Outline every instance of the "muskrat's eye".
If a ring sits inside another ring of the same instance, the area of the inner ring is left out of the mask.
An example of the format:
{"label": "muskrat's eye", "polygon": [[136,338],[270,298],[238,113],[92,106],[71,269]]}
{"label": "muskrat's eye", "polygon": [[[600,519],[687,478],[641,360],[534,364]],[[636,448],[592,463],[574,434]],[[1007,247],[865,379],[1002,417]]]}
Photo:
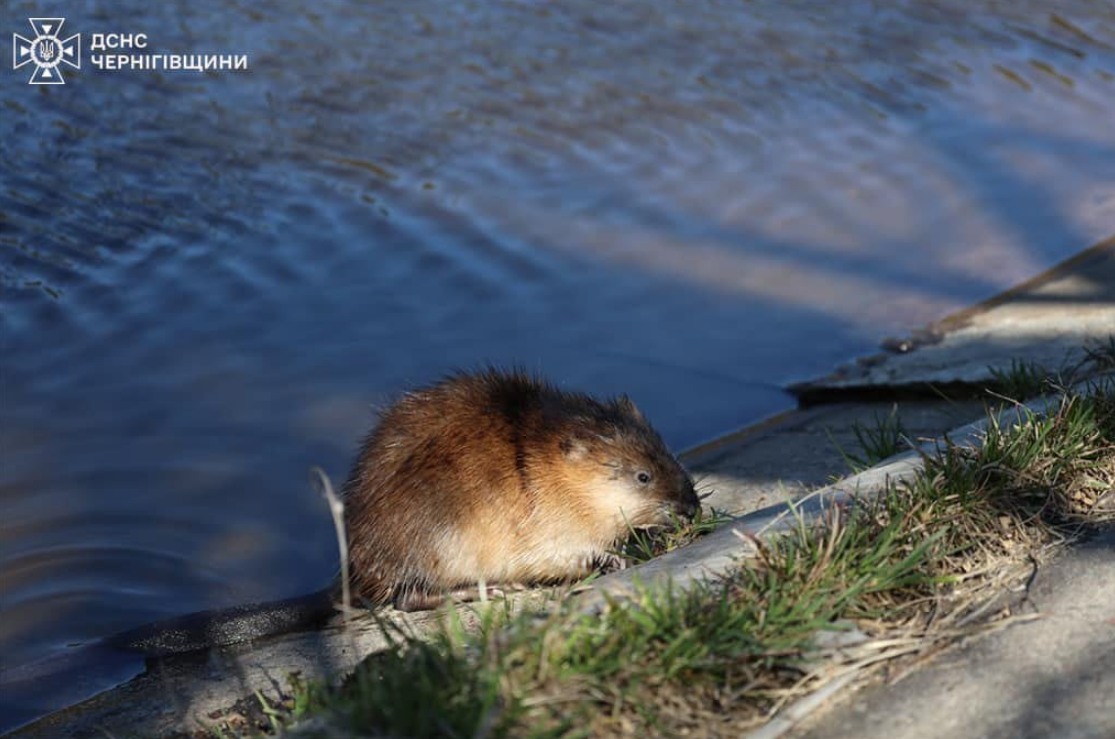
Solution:
{"label": "muskrat's eye", "polygon": [[639,471],[636,475],[636,479],[639,484],[644,485],[649,484],[652,478],[650,473],[643,471]]}

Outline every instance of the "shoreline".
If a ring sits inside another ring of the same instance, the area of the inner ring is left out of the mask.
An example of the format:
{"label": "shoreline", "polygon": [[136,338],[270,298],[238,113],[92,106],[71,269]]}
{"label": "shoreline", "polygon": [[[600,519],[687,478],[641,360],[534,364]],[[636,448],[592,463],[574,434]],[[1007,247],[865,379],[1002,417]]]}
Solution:
{"label": "shoreline", "polygon": [[[844,467],[844,460],[830,448],[832,441],[846,446],[852,443],[852,431],[885,408],[889,401],[856,399],[861,387],[847,385],[847,375],[831,376],[833,399],[846,392],[848,398],[788,411],[688,449],[678,455],[695,468],[707,471],[714,481],[725,481],[716,505],[744,513],[784,502],[810,489]],[[383,647],[383,640],[370,631],[342,633],[333,628],[319,632],[291,635],[260,645],[241,645],[222,654],[224,681],[205,686],[215,673],[212,663],[200,666],[188,659],[160,661],[142,675],[68,708],[61,709],[13,732],[11,736],[32,737],[78,736],[79,728],[105,722],[120,729],[123,718],[172,686],[189,715],[209,714],[231,703],[229,691],[267,689],[275,672],[299,669],[311,675],[342,672],[354,666],[363,654]],[[1085,267],[1090,274],[1106,274],[1099,264],[1115,275],[1115,239],[1108,239],[1063,262],[1014,290],[942,320],[954,333],[997,314],[1025,301],[1025,296],[1059,282],[1071,281]],[[935,438],[957,425],[956,418],[971,415],[975,407],[961,403],[945,410],[926,400],[907,400],[899,400],[909,409],[916,431]],[[701,546],[681,550],[637,569],[646,573],[671,568],[671,561],[697,556],[711,536],[700,541]],[[1115,327],[1115,302],[1094,301],[1098,313],[1093,325]],[[182,719],[164,716],[148,716],[149,727],[162,732]],[[905,354],[889,354],[870,370],[916,355],[926,347],[918,347]],[[406,622],[420,629],[431,627],[430,613]],[[1002,354],[1001,367],[1017,358],[1019,354]],[[949,349],[947,339],[931,345],[937,351]],[[1115,294],[1115,276],[1104,284]],[[824,378],[813,384],[821,388]]]}

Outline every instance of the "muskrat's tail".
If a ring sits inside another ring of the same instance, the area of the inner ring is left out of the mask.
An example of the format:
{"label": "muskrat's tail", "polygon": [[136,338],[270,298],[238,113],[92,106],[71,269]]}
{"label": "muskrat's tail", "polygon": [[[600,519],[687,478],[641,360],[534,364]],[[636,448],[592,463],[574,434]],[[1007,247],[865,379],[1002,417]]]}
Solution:
{"label": "muskrat's tail", "polygon": [[249,604],[189,614],[135,628],[103,639],[100,643],[119,650],[136,653],[149,657],[157,657],[229,645],[250,640],[313,628],[327,620],[335,611],[334,603],[335,587],[331,586],[313,593],[270,602]]}

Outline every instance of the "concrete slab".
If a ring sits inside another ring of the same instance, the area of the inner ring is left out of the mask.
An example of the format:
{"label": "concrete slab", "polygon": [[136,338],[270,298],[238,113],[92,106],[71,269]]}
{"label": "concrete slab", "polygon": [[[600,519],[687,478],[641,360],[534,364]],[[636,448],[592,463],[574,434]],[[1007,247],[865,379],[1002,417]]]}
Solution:
{"label": "concrete slab", "polygon": [[766,423],[683,454],[682,459],[693,473],[701,493],[712,493],[705,500],[706,505],[739,515],[793,499],[848,475],[850,471],[841,451],[859,453],[855,432],[857,425],[870,428],[895,411],[911,442],[935,438],[982,415],[984,406],[982,401],[932,401],[913,399],[899,402],[841,403],[788,413]]}
{"label": "concrete slab", "polygon": [[[366,655],[387,647],[382,632],[366,619],[356,623],[347,633],[342,630],[338,621],[319,631],[291,634],[263,643],[149,661],[145,672],[117,688],[102,693],[70,709],[57,712],[15,732],[13,736],[41,739],[102,739],[106,736],[135,736],[156,737],[180,731],[192,731],[208,724],[215,724],[217,715],[243,697],[250,696],[256,691],[273,700],[279,696],[291,672],[318,679],[346,674]],[[0,684],[8,704],[34,700],[35,690],[34,676],[5,675],[6,682]],[[397,623],[408,623],[419,633],[428,626],[430,615],[422,614],[414,618],[396,618]]]}
{"label": "concrete slab", "polygon": [[1053,369],[1080,359],[1082,346],[1091,341],[1103,341],[1115,334],[1115,238],[1097,245],[1031,281],[997,297],[930,326],[905,339],[883,342],[893,351],[861,359],[820,380],[799,384],[790,389],[807,402],[859,391],[933,385],[944,387],[957,383],[982,384],[991,378],[989,367],[1005,369],[1019,357]]}
{"label": "concrete slab", "polygon": [[945,737],[952,739],[1110,739],[1115,736],[1115,525],[1097,530],[1039,571],[1022,608],[1042,614],[1044,618],[1019,624],[951,651],[894,684],[872,686],[842,698],[833,709],[810,719],[794,736],[803,739],[927,739]]}

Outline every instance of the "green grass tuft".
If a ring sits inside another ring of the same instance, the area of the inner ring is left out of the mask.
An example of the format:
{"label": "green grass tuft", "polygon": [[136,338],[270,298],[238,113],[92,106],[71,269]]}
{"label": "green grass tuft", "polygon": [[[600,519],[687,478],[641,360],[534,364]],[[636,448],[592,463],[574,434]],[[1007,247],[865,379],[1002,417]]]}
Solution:
{"label": "green grass tuft", "polygon": [[1103,372],[1115,369],[1115,335],[1108,337],[1104,340],[1096,340],[1084,346],[1085,361],[1095,372]]}
{"label": "green grass tuft", "polygon": [[671,514],[670,522],[663,526],[640,528],[628,527],[630,536],[612,553],[626,565],[640,564],[685,545],[733,519],[727,512],[714,508],[707,509],[702,508],[691,522]]}
{"label": "green grass tuft", "polygon": [[1050,369],[1032,361],[1012,360],[1010,367],[1004,369],[988,367],[991,378],[991,391],[1019,403],[1043,395],[1061,391],[1089,376],[1115,369],[1115,335],[1102,340],[1095,340],[1084,345],[1082,356],[1073,364],[1066,358],[1057,369]]}
{"label": "green grass tuft", "polygon": [[1020,402],[1037,397],[1051,390],[1061,374],[1049,370],[1039,364],[1029,361],[1012,360],[1009,368],[987,367],[991,377],[993,391],[1011,400]]}
{"label": "green grass tuft", "polygon": [[849,452],[844,450],[830,433],[826,431],[830,441],[841,455],[849,469],[858,474],[886,459],[910,448],[909,436],[898,414],[898,408],[896,404],[886,416],[875,413],[872,425],[855,421],[852,426],[858,452]]}

